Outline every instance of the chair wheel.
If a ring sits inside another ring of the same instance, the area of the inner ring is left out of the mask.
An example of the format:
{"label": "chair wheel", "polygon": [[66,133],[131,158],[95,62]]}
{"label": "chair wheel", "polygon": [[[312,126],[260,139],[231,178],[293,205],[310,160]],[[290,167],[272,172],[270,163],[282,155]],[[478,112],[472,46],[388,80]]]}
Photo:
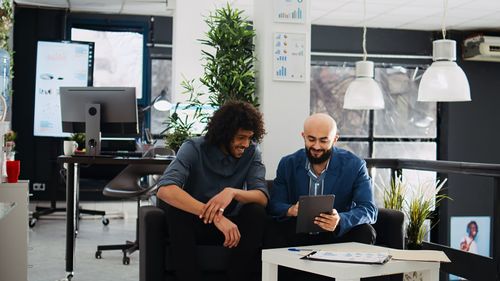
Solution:
{"label": "chair wheel", "polygon": [[29,221],[29,227],[31,228],[35,226],[37,221],[37,219],[35,218],[31,218]]}
{"label": "chair wheel", "polygon": [[99,251],[99,250],[95,252],[95,258],[97,259],[101,259],[102,257],[102,251]]}
{"label": "chair wheel", "polygon": [[102,224],[106,226],[109,224],[109,219],[104,217],[102,219]]}
{"label": "chair wheel", "polygon": [[73,274],[68,274],[66,278],[67,281],[71,281],[73,277]]}
{"label": "chair wheel", "polygon": [[130,263],[130,258],[128,257],[123,257],[123,264],[125,265],[129,265]]}

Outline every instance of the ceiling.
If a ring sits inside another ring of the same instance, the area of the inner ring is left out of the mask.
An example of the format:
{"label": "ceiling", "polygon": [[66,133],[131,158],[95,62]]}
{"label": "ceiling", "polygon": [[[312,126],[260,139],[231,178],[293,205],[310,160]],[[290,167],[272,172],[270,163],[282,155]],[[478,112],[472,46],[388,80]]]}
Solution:
{"label": "ceiling", "polygon": [[[443,13],[443,1],[437,0],[366,0],[366,23],[368,27],[379,28],[388,28],[422,30],[440,30]],[[175,1],[183,0],[14,0],[19,4],[33,6],[67,8],[75,12],[79,11],[104,13],[123,14],[156,15],[172,16],[175,8]],[[448,0],[448,6],[446,18],[446,28],[450,30],[500,30],[500,0]],[[362,26],[363,8],[363,0],[311,0],[311,18],[312,24],[338,26]],[[218,4],[222,5],[228,2],[234,7],[244,10],[251,20],[253,13],[253,0],[211,0]],[[267,0],[255,0],[259,1],[269,1]]]}

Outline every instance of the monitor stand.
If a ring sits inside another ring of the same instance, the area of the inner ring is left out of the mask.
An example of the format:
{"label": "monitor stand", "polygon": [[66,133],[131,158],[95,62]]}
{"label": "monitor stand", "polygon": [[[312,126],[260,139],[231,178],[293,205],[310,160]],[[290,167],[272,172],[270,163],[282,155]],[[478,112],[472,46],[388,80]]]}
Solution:
{"label": "monitor stand", "polygon": [[86,155],[91,156],[97,156],[101,154],[101,133],[100,129],[101,121],[101,109],[100,104],[86,104],[85,126],[86,148]]}

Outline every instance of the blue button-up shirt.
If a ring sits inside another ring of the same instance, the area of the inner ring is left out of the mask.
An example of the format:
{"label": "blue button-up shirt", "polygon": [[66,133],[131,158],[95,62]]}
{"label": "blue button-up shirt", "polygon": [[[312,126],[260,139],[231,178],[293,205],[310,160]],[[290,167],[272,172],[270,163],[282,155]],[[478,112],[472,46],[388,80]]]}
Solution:
{"label": "blue button-up shirt", "polygon": [[[374,201],[374,196],[372,182],[368,174],[365,161],[359,158],[350,152],[336,147],[334,147],[324,177],[323,194],[335,194],[334,207],[340,215],[339,230],[337,235],[341,236],[355,226],[362,224],[371,224],[375,223],[378,211]],[[290,155],[283,157],[280,162],[277,169],[277,174],[271,189],[271,196],[268,206],[269,212],[274,216],[280,218],[285,217],[288,209],[299,200],[299,197],[303,195],[309,195],[309,183],[310,179],[306,164],[307,158],[305,150],[302,149]]]}

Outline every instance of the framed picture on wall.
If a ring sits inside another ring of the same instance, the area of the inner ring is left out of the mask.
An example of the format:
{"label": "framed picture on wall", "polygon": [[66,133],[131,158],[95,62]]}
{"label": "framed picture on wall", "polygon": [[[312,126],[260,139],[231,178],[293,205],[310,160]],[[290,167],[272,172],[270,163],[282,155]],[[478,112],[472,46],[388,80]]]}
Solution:
{"label": "framed picture on wall", "polygon": [[284,81],[295,81],[302,82],[306,80],[306,33],[297,33],[275,32],[274,35],[274,46],[273,50],[274,68],[273,80]]}
{"label": "framed picture on wall", "polygon": [[[450,220],[450,247],[453,248],[472,253],[490,257],[491,237],[491,220],[490,216],[452,216]],[[450,275],[448,280],[465,280],[454,275]]]}
{"label": "framed picture on wall", "polygon": [[305,13],[306,5],[305,1],[301,0],[274,0],[274,22],[293,23],[305,23]]}

